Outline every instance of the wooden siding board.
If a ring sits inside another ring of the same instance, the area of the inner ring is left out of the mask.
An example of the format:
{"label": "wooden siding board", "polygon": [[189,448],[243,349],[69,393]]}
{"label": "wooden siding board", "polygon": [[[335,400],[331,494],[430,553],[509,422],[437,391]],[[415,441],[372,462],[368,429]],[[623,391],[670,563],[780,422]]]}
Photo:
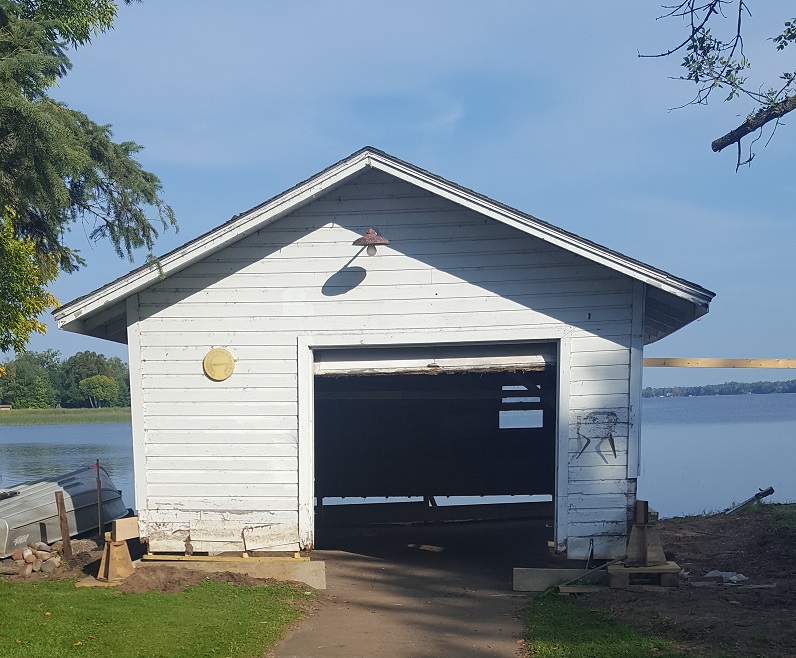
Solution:
{"label": "wooden siding board", "polygon": [[163,506],[185,510],[192,510],[196,512],[216,511],[223,512],[234,510],[241,512],[256,512],[261,510],[297,512],[296,496],[282,498],[276,497],[225,495],[214,497],[200,497],[188,495],[179,495],[169,494],[161,496],[147,496],[147,504],[148,508],[157,508]]}
{"label": "wooden siding board", "polygon": [[148,496],[152,499],[162,497],[172,497],[177,498],[186,497],[205,498],[203,497],[223,498],[232,494],[236,497],[246,498],[255,497],[277,497],[294,501],[298,492],[298,483],[252,483],[235,481],[234,487],[227,483],[158,483],[148,482]]}
{"label": "wooden siding board", "polygon": [[571,372],[570,361],[572,350],[570,336],[563,336],[558,344],[558,378],[556,432],[556,453],[555,498],[554,539],[556,552],[560,553],[567,550],[567,530],[569,517],[568,504],[569,476],[568,454],[570,442],[571,424],[569,404],[570,400],[570,382]]}
{"label": "wooden siding board", "polygon": [[[195,456],[163,457],[159,456],[149,456],[147,460],[148,472],[155,470],[175,471],[180,470],[202,471],[213,470],[240,471],[258,470],[267,471],[272,470],[276,471],[293,470],[297,472],[297,459],[293,457],[247,457],[243,460],[244,455],[231,455],[223,457]],[[229,485],[235,485],[233,480]]]}
{"label": "wooden siding board", "polygon": [[277,416],[281,417],[297,415],[297,403],[293,401],[273,401],[267,398],[254,405],[249,401],[241,401],[237,399],[232,401],[206,402],[197,405],[195,401],[177,402],[160,400],[148,403],[150,417],[179,416],[190,414],[196,417],[233,415],[240,416]]}
{"label": "wooden siding board", "polygon": [[634,299],[631,331],[632,333],[630,353],[631,357],[629,379],[629,436],[627,462],[628,478],[637,478],[640,470],[641,427],[641,408],[644,336],[646,285],[638,281],[634,281]]}
{"label": "wooden siding board", "polygon": [[183,469],[174,471],[152,470],[147,474],[147,480],[149,484],[170,484],[176,486],[188,485],[198,482],[206,484],[217,484],[230,486],[230,483],[253,484],[297,484],[297,475],[295,471],[289,470],[223,470],[214,468],[209,470],[200,469],[194,470],[187,470]]}
{"label": "wooden siding board", "polygon": [[635,481],[629,480],[597,479],[599,480],[574,480],[569,483],[569,491],[570,495],[591,495],[598,496],[614,494],[628,495],[635,492]]}
{"label": "wooden siding board", "polygon": [[147,416],[147,428],[152,430],[169,429],[178,429],[182,430],[191,429],[198,431],[221,431],[238,428],[257,427],[261,429],[292,430],[298,429],[296,416],[266,416],[262,415],[256,416],[206,416],[198,417],[194,415],[175,415],[171,416]]}
{"label": "wooden siding board", "polygon": [[297,432],[289,430],[265,430],[257,428],[237,428],[235,429],[226,429],[222,432],[199,432],[183,429],[150,431],[147,439],[149,443],[184,444],[201,443],[210,444],[229,441],[236,444],[269,443],[280,443],[297,444]]}
{"label": "wooden siding board", "polygon": [[207,444],[157,443],[149,442],[146,446],[146,456],[153,457],[226,457],[237,456],[248,459],[260,457],[297,457],[298,449],[296,443],[245,443],[241,444],[225,441],[217,445]]}
{"label": "wooden siding board", "polygon": [[145,424],[147,410],[143,395],[144,385],[142,379],[142,371],[140,355],[143,342],[141,336],[141,326],[138,315],[138,303],[137,296],[132,296],[126,299],[128,327],[129,363],[133,460],[135,500],[136,507],[142,507],[146,498],[146,480],[147,464],[145,450],[145,442],[147,437]]}
{"label": "wooden siding board", "polygon": [[223,388],[195,388],[187,389],[182,387],[164,388],[148,388],[143,391],[143,401],[150,402],[200,405],[206,403],[271,403],[290,402],[296,400],[296,389],[282,388],[266,388],[253,385],[248,387],[227,386]]}

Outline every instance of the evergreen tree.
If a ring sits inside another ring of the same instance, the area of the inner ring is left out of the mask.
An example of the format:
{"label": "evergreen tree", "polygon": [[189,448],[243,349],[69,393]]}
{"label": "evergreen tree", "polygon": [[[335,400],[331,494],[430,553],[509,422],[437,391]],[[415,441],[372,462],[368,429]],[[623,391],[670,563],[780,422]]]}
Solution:
{"label": "evergreen tree", "polygon": [[[44,330],[36,316],[55,302],[44,289],[59,271],[72,272],[85,263],[77,251],[64,242],[66,234],[78,222],[93,241],[107,238],[119,256],[131,257],[136,248],[152,249],[159,227],[176,226],[172,209],[160,198],[161,184],[157,177],[143,169],[133,156],[142,148],[132,142],[114,143],[109,126],[97,124],[83,114],[49,98],[48,92],[71,67],[65,43],[75,46],[86,43],[92,35],[111,27],[117,6],[109,0],[0,0],[0,237],[0,253],[3,257],[3,284],[0,288],[0,308],[12,308],[14,314],[0,313],[0,349],[23,349],[32,331]],[[23,258],[9,259],[15,249],[23,249]],[[38,269],[38,275],[31,275],[31,266]]]}

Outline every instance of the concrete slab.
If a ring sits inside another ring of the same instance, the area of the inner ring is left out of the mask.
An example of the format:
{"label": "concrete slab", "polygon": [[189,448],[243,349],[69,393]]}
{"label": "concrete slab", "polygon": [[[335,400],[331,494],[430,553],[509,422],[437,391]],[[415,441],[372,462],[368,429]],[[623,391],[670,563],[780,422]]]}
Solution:
{"label": "concrete slab", "polygon": [[241,558],[233,559],[227,558],[215,559],[204,557],[200,560],[174,560],[160,561],[149,556],[147,560],[136,562],[136,569],[145,569],[150,565],[161,565],[168,564],[169,568],[177,569],[182,568],[198,571],[213,573],[228,571],[235,573],[243,573],[255,578],[268,578],[305,583],[315,589],[321,590],[326,589],[326,567],[325,562],[320,560],[306,561],[307,560]]}
{"label": "concrete slab", "polygon": [[[554,585],[560,584],[590,573],[590,570],[583,569],[553,568],[513,568],[513,590],[519,592],[542,592]],[[590,584],[606,581],[604,571],[590,576]]]}

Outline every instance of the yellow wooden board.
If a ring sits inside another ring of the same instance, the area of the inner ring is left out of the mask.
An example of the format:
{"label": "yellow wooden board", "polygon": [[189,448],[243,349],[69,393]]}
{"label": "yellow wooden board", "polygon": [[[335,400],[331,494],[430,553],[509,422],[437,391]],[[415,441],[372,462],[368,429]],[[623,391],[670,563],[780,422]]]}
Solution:
{"label": "yellow wooden board", "polygon": [[786,369],[796,368],[796,359],[734,359],[712,358],[644,358],[643,365],[647,367],[681,367],[704,368],[753,368]]}

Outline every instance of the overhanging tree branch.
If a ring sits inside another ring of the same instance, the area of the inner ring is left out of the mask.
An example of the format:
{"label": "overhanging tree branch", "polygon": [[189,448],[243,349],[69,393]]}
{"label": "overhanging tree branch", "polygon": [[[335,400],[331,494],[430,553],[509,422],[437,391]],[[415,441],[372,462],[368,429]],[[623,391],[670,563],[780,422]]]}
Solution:
{"label": "overhanging tree branch", "polygon": [[738,143],[746,136],[754,132],[770,122],[780,118],[786,114],[796,109],[796,94],[769,107],[763,108],[752,115],[748,116],[744,123],[730,132],[712,142],[711,147],[714,152],[718,152],[733,144]]}
{"label": "overhanging tree branch", "polygon": [[[676,47],[660,51],[655,57],[665,57],[681,51],[684,56],[681,65],[685,71],[679,78],[696,84],[697,91],[694,97],[683,105],[707,105],[710,96],[717,90],[724,94],[724,102],[744,97],[754,103],[742,125],[712,141],[712,151],[718,152],[733,144],[738,144],[738,158],[735,169],[752,161],[754,154],[751,147],[757,140],[751,140],[749,158],[741,160],[741,140],[770,123],[776,128],[783,116],[796,108],[796,71],[786,63],[784,72],[780,74],[776,83],[753,80],[751,64],[744,52],[743,30],[745,17],[752,17],[749,5],[753,0],[682,0],[676,4],[664,7],[668,12],[660,18],[681,18],[685,26],[686,36]],[[796,17],[784,21],[784,30],[766,40],[772,42],[777,52],[782,52],[790,43],[796,43]]]}

